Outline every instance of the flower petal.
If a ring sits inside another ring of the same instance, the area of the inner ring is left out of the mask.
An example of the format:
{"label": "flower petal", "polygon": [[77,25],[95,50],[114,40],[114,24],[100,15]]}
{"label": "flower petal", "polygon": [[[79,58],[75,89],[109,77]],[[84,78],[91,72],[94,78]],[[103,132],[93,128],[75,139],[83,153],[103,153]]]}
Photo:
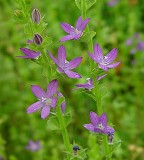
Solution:
{"label": "flower petal", "polygon": [[50,53],[48,53],[50,57],[57,66],[59,66],[58,60],[49,52]]}
{"label": "flower petal", "polygon": [[76,29],[75,28],[69,24],[62,22],[61,25],[62,29],[66,32],[70,34],[72,32]]}
{"label": "flower petal", "polygon": [[17,56],[20,58],[25,58],[34,59],[40,56],[40,52],[36,52],[27,48],[21,48],[20,50],[26,55],[24,56]]}
{"label": "flower petal", "polygon": [[61,105],[61,109],[63,114],[64,114],[66,107],[66,102],[64,100]]}
{"label": "flower petal", "polygon": [[90,20],[88,17],[87,19],[85,19],[82,23],[81,29],[79,30],[83,31]]}
{"label": "flower petal", "polygon": [[57,100],[56,96],[55,98],[50,99],[52,100],[51,105],[51,107],[55,108],[56,106]]}
{"label": "flower petal", "polygon": [[116,48],[112,49],[105,57],[105,61],[104,59],[105,63],[107,63],[108,64],[114,61],[117,55],[117,49]]}
{"label": "flower petal", "polygon": [[113,133],[115,132],[114,128],[113,128],[109,126],[106,127],[106,133],[105,131],[106,134]]}
{"label": "flower petal", "polygon": [[36,85],[31,85],[31,89],[33,93],[37,98],[41,99],[42,97],[46,97],[46,94],[42,88]]}
{"label": "flower petal", "polygon": [[99,64],[99,67],[105,71],[108,71],[108,65],[105,65]]}
{"label": "flower petal", "polygon": [[94,49],[95,61],[98,63],[102,62],[101,61],[104,57],[102,53],[102,50],[99,44],[95,44]]}
{"label": "flower petal", "polygon": [[82,36],[82,32],[81,32],[77,34],[76,33],[74,39],[76,40],[80,38]]}
{"label": "flower petal", "polygon": [[48,84],[47,91],[46,93],[48,98],[53,96],[56,92],[58,87],[58,82],[55,78],[55,80],[53,80]]}
{"label": "flower petal", "polygon": [[117,62],[109,65],[106,66],[109,68],[113,68],[117,67],[120,63],[121,62]]}
{"label": "flower petal", "polygon": [[105,77],[106,76],[108,75],[106,74],[105,74],[101,76],[97,76],[96,78],[98,81]]}
{"label": "flower petal", "polygon": [[97,126],[98,122],[99,124],[99,119],[98,115],[94,112],[90,112],[90,118],[92,125]]}
{"label": "flower petal", "polygon": [[58,49],[58,59],[59,65],[63,65],[62,66],[65,64],[66,56],[66,51],[64,46],[62,44]]}
{"label": "flower petal", "polygon": [[89,56],[96,62],[99,63],[99,61],[97,61],[97,60],[94,54],[93,54],[89,52],[88,51]]}
{"label": "flower petal", "polygon": [[35,112],[40,109],[43,105],[41,101],[38,101],[34,103],[28,107],[27,112],[28,113],[30,114],[31,113]]}
{"label": "flower petal", "polygon": [[86,83],[87,84],[78,84],[74,85],[77,86],[79,88],[84,88],[90,90],[93,88],[93,85],[90,85]]}
{"label": "flower petal", "polygon": [[33,43],[33,40],[29,40],[28,38],[27,43],[29,44]]}
{"label": "flower petal", "polygon": [[81,30],[82,22],[82,17],[80,16],[77,21],[76,24],[76,28],[77,30]]}
{"label": "flower petal", "polygon": [[84,127],[85,128],[90,131],[94,132],[95,128],[92,124],[85,124]]}
{"label": "flower petal", "polygon": [[68,35],[64,36],[64,37],[60,39],[60,42],[63,42],[69,40],[74,39],[75,35]]}
{"label": "flower petal", "polygon": [[82,77],[81,76],[81,75],[75,72],[68,70],[66,70],[65,73],[68,77],[77,79]]}
{"label": "flower petal", "polygon": [[49,115],[50,111],[50,107],[48,106],[46,106],[42,108],[41,113],[41,118],[44,119]]}
{"label": "flower petal", "polygon": [[100,116],[99,120],[100,124],[101,122],[103,126],[105,129],[107,126],[107,117],[105,113],[104,113]]}
{"label": "flower petal", "polygon": [[67,70],[75,68],[81,63],[82,59],[82,57],[78,57],[72,60],[68,63],[65,65],[65,69],[69,69]]}
{"label": "flower petal", "polygon": [[95,127],[94,132],[101,133],[105,133],[105,130],[100,129]]}

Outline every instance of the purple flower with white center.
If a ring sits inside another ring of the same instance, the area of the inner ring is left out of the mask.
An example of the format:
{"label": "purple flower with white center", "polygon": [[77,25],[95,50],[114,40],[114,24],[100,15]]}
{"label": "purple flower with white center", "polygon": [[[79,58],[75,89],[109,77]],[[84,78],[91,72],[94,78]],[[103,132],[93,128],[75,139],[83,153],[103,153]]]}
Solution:
{"label": "purple flower with white center", "polygon": [[[61,104],[61,108],[63,115],[65,113],[66,105],[65,99]],[[59,97],[63,97],[64,98],[63,94],[61,92],[57,92],[57,96]]]}
{"label": "purple flower with white center", "polygon": [[31,50],[27,48],[21,48],[20,50],[26,55],[24,56],[17,56],[18,58],[31,59],[38,59],[39,55],[40,57],[40,52],[38,52]]}
{"label": "purple flower with white center", "polygon": [[[88,78],[87,81],[88,79],[87,83],[83,84],[78,84],[74,85],[78,88],[76,89],[83,88],[89,90],[93,89],[94,87],[94,86],[92,78]],[[104,76],[97,76],[97,78],[96,78],[98,81],[105,77],[107,74],[102,75]]]}
{"label": "purple flower with white center", "polygon": [[82,61],[82,57],[78,57],[70,61],[71,62],[66,61],[66,51],[64,46],[60,46],[58,50],[58,59],[56,59],[50,52],[49,55],[50,57],[53,61],[58,67],[58,71],[62,73],[65,73],[68,77],[73,78],[81,78],[81,75],[75,72],[71,71],[71,69],[73,69],[77,67],[81,62]]}
{"label": "purple flower with white center", "polygon": [[37,111],[37,110],[42,109],[41,112],[41,118],[44,119],[50,114],[50,107],[54,108],[56,107],[57,97],[54,97],[54,94],[56,94],[58,86],[58,82],[57,80],[53,80],[48,84],[47,89],[46,93],[43,89],[36,85],[32,85],[31,88],[31,89],[33,93],[39,100],[31,105],[31,106],[28,107],[27,112],[28,113],[30,114]]}
{"label": "purple flower with white center", "polygon": [[62,38],[61,38],[60,42],[64,42],[65,41],[74,39],[75,40],[79,39],[83,34],[83,32],[86,27],[86,26],[90,20],[89,18],[88,18],[83,21],[81,16],[80,16],[77,21],[76,23],[76,27],[75,28],[69,24],[63,22],[62,24],[61,22],[61,26],[63,30],[67,33],[69,34],[67,35]]}
{"label": "purple flower with white center", "polygon": [[85,124],[84,127],[88,130],[92,132],[102,133],[105,134],[114,133],[115,130],[111,127],[109,126],[107,126],[107,117],[105,113],[103,113],[100,117],[94,112],[90,112],[90,117],[91,123],[89,124]]}
{"label": "purple flower with white center", "polygon": [[97,63],[98,63],[99,67],[105,71],[108,71],[109,68],[114,68],[118,66],[120,62],[112,63],[115,59],[117,55],[117,49],[115,48],[110,51],[106,56],[103,55],[102,50],[99,44],[95,44],[94,49],[94,54],[88,53],[91,58]]}
{"label": "purple flower with white center", "polygon": [[30,140],[27,146],[26,145],[26,149],[31,151],[34,152],[39,150],[43,147],[41,146],[39,141],[33,142],[35,141]]}

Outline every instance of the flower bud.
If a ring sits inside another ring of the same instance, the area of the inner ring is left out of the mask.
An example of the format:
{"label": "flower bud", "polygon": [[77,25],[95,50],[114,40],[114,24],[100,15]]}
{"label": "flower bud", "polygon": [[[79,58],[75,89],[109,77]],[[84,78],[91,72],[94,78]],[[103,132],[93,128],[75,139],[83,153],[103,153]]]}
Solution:
{"label": "flower bud", "polygon": [[32,12],[32,18],[33,22],[37,23],[38,24],[39,24],[41,19],[41,15],[38,9],[34,9]]}
{"label": "flower bud", "polygon": [[77,155],[77,151],[81,149],[77,146],[74,146],[73,148],[73,152],[75,156]]}
{"label": "flower bud", "polygon": [[108,132],[108,140],[109,144],[113,144],[112,143],[114,137],[114,133],[110,132],[109,134]]}
{"label": "flower bud", "polygon": [[35,34],[33,40],[33,42],[37,45],[41,45],[41,44],[43,40],[41,35],[37,34]]}

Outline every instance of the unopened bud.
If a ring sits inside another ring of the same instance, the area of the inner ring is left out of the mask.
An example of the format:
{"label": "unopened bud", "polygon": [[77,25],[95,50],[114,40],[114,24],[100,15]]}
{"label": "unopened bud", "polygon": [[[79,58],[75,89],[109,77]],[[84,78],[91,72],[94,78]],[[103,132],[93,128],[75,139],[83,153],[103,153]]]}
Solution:
{"label": "unopened bud", "polygon": [[108,142],[109,144],[113,144],[112,141],[113,143],[114,133],[108,133]]}
{"label": "unopened bud", "polygon": [[41,35],[37,34],[35,34],[33,40],[33,42],[37,45],[41,45],[41,44],[43,40]]}
{"label": "unopened bud", "polygon": [[76,152],[81,149],[77,146],[74,146],[73,148],[73,152],[75,156],[79,153]]}
{"label": "unopened bud", "polygon": [[32,12],[32,18],[33,22],[37,23],[38,24],[39,24],[41,19],[41,15],[38,9],[34,9]]}

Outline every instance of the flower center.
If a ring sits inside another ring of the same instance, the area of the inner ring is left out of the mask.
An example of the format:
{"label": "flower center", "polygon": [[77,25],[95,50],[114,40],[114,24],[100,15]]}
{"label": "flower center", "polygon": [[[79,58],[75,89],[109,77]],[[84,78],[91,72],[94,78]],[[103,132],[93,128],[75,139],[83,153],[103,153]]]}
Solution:
{"label": "flower center", "polygon": [[102,130],[104,130],[104,125],[103,127],[102,123],[101,123],[97,125],[97,129],[98,128]]}
{"label": "flower center", "polygon": [[100,60],[99,58],[100,64],[105,65],[110,64],[106,62],[106,61],[108,57],[106,56],[103,57],[105,58],[100,58]]}
{"label": "flower center", "polygon": [[50,98],[48,98],[42,97],[42,102],[45,103],[43,104],[48,106],[51,105],[52,101]]}
{"label": "flower center", "polygon": [[80,34],[82,32],[80,31],[76,28],[75,31],[76,34]]}

